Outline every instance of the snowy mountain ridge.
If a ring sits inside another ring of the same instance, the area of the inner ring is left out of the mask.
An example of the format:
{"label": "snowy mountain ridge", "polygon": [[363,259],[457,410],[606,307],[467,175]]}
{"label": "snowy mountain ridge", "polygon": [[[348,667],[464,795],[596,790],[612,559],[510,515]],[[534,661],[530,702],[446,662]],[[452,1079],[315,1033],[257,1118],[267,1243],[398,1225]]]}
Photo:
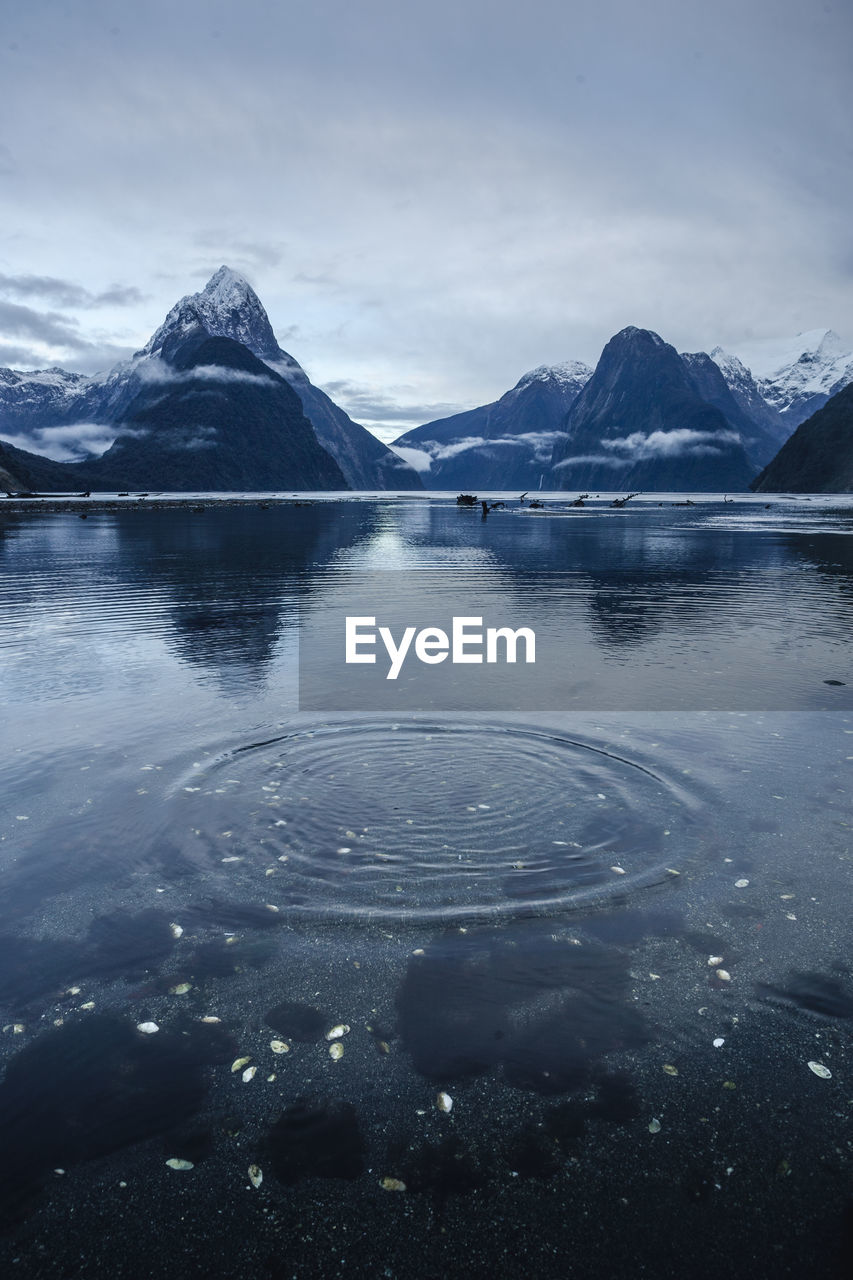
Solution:
{"label": "snowy mountain ridge", "polygon": [[733,378],[742,383],[744,367],[750,372],[764,401],[781,416],[790,431],[823,405],[828,398],[853,381],[853,353],[832,329],[816,329],[801,333],[792,338],[757,340],[751,343],[735,344],[732,353],[717,347],[710,353],[728,381]]}

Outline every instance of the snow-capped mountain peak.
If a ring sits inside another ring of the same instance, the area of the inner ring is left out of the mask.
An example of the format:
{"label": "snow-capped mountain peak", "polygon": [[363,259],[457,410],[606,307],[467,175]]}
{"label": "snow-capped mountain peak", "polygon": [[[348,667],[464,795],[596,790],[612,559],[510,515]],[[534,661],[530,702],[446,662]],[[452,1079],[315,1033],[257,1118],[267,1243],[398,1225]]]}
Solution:
{"label": "snow-capped mountain peak", "polygon": [[780,413],[789,424],[797,425],[824,404],[826,400],[853,380],[853,352],[832,329],[823,328],[803,332],[792,338],[756,340],[750,343],[735,344],[734,356],[715,347],[712,357],[720,366],[728,380],[729,376],[724,360],[729,362],[729,369],[733,370],[732,361],[736,359],[742,368],[746,365],[756,380],[760,393],[766,402]]}
{"label": "snow-capped mountain peak", "polygon": [[227,337],[241,343],[263,360],[278,360],[282,355],[266,312],[256,293],[242,275],[223,264],[214,274],[200,292],[184,297],[174,305],[141,354],[150,355],[159,353],[167,339],[201,324],[212,336]]}
{"label": "snow-capped mountain peak", "polygon": [[593,371],[590,367],[580,361],[569,360],[555,365],[541,365],[529,371],[523,375],[516,385],[516,391],[536,381],[558,383],[563,386],[577,386],[578,391],[592,375]]}

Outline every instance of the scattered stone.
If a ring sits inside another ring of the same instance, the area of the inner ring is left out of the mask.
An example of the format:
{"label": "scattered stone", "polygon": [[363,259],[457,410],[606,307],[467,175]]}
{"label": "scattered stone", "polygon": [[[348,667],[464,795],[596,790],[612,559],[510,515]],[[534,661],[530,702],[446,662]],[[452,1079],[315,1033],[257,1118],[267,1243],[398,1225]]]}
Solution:
{"label": "scattered stone", "polygon": [[191,989],[191,983],[187,982],[183,982],[178,984],[177,984],[169,989],[169,993],[173,995],[186,995]]}
{"label": "scattered stone", "polygon": [[251,1054],[237,1059],[232,1063],[231,1072],[235,1073],[242,1070],[251,1060]]}
{"label": "scattered stone", "polygon": [[157,1023],[152,1021],[148,1021],[137,1024],[137,1030],[146,1035],[153,1034],[159,1031],[159,1027]]}
{"label": "scattered stone", "polygon": [[648,1125],[648,1132],[655,1135],[661,1131],[661,1123],[657,1118],[653,1118]]}
{"label": "scattered stone", "polygon": [[248,1167],[248,1175],[251,1185],[256,1188],[259,1188],[263,1181],[263,1173],[259,1166],[253,1164]]}
{"label": "scattered stone", "polygon": [[405,1181],[390,1177],[385,1177],[380,1180],[380,1186],[385,1190],[391,1192],[405,1192],[407,1188]]}
{"label": "scattered stone", "polygon": [[186,1171],[191,1170],[195,1167],[192,1162],[182,1159],[173,1157],[166,1160],[166,1165],[173,1170],[180,1171]]}
{"label": "scattered stone", "polygon": [[328,1052],[333,1061],[338,1061],[344,1056],[344,1046],[338,1039],[330,1045]]}
{"label": "scattered stone", "polygon": [[663,1064],[662,1069],[665,1073],[671,1076],[678,1076],[679,1073],[677,1068],[671,1064]]}
{"label": "scattered stone", "polygon": [[809,1069],[817,1076],[823,1079],[830,1079],[832,1075],[831,1071],[823,1064],[815,1061],[809,1061],[808,1064]]}
{"label": "scattered stone", "polygon": [[447,1093],[442,1091],[438,1093],[436,1100],[436,1105],[439,1110],[445,1113],[449,1113],[453,1107],[453,1098]]}
{"label": "scattered stone", "polygon": [[325,1035],[325,1039],[328,1041],[339,1039],[350,1032],[351,1028],[348,1024],[337,1024],[328,1031]]}
{"label": "scattered stone", "polygon": [[279,1039],[274,1039],[270,1041],[270,1047],[274,1054],[284,1054],[290,1052],[290,1046],[285,1042]]}
{"label": "scattered stone", "polygon": [[251,1082],[254,1078],[257,1072],[257,1066],[250,1066],[243,1071],[242,1076],[242,1080],[245,1084]]}

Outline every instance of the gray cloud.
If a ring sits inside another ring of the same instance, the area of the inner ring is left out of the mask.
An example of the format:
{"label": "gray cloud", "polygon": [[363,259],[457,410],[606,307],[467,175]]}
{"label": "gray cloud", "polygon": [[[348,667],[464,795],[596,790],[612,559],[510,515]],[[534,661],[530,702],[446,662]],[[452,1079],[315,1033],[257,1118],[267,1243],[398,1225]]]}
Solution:
{"label": "gray cloud", "polygon": [[49,298],[59,305],[66,307],[92,308],[104,306],[135,306],[143,300],[142,292],[134,286],[113,285],[96,294],[72,282],[47,276],[29,275],[12,276],[0,273],[0,291],[17,297],[30,298]]}
{"label": "gray cloud", "polygon": [[49,345],[65,348],[75,351],[85,350],[88,345],[77,330],[76,322],[56,312],[38,312],[23,305],[0,300],[0,331],[13,336],[33,339]]}
{"label": "gray cloud", "polygon": [[72,425],[39,428],[27,434],[20,433],[3,437],[5,441],[25,450],[46,456],[57,461],[72,461],[100,455],[112,444],[116,436],[116,429],[102,424],[77,423]]}
{"label": "gray cloud", "polygon": [[431,469],[432,457],[430,453],[424,450],[406,446],[395,446],[391,448],[404,463],[420,473],[426,473]]}
{"label": "gray cloud", "polygon": [[366,419],[376,423],[385,422],[419,425],[458,413],[463,406],[457,404],[444,402],[422,404],[408,403],[377,390],[343,379],[337,379],[324,383],[324,389],[331,397],[339,402],[353,418],[360,420]]}
{"label": "gray cloud", "polygon": [[667,431],[658,430],[650,433],[636,432],[622,438],[614,438],[601,441],[602,447],[609,450],[626,454],[634,460],[683,456],[700,456],[720,454],[726,445],[740,444],[740,436],[735,431],[703,432],[684,428]]}
{"label": "gray cloud", "polygon": [[272,376],[216,365],[196,366],[191,369],[183,371],[174,369],[158,357],[142,360],[135,366],[135,372],[142,382],[157,385],[181,384],[201,379],[210,382],[228,383],[273,384],[275,380]]}
{"label": "gray cloud", "polygon": [[5,182],[0,268],[12,277],[75,278],[95,298],[125,279],[151,296],[121,310],[133,333],[79,331],[93,348],[79,357],[93,362],[106,344],[140,348],[173,302],[224,260],[249,273],[277,328],[299,327],[298,358],[322,386],[337,378],[426,411],[400,427],[430,419],[432,406],[482,404],[498,398],[526,368],[573,358],[594,362],[607,339],[628,322],[652,328],[683,351],[830,326],[853,339],[853,298],[849,282],[849,210],[853,196],[848,134],[853,100],[849,63],[853,21],[851,5],[806,5],[802,1],[602,0],[595,6],[531,0],[522,13],[510,0],[400,5],[398,0],[275,6],[256,0],[115,2],[107,24],[96,7],[49,7],[39,1],[4,14],[3,103],[17,127],[3,138],[15,158],[14,178]]}
{"label": "gray cloud", "polygon": [[555,464],[555,470],[582,463],[619,467],[638,461],[678,457],[718,456],[725,451],[725,445],[740,444],[740,436],[734,431],[703,432],[685,428],[668,431],[635,432],[625,437],[601,440],[600,444],[605,453],[578,455],[566,458]]}

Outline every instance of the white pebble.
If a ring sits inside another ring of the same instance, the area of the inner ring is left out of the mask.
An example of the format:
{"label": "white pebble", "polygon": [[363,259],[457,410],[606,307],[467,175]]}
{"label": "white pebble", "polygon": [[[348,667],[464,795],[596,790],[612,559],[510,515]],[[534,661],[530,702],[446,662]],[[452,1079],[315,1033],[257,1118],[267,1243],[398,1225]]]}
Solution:
{"label": "white pebble", "polygon": [[192,1170],[195,1166],[192,1162],[182,1159],[173,1157],[166,1160],[166,1165],[173,1170],[182,1171]]}
{"label": "white pebble", "polygon": [[325,1039],[328,1041],[339,1039],[350,1032],[351,1028],[348,1024],[337,1024],[328,1031],[325,1035]]}
{"label": "white pebble", "polygon": [[445,1113],[449,1113],[453,1107],[453,1098],[447,1093],[443,1091],[437,1095],[436,1101],[436,1105],[439,1110]]}
{"label": "white pebble", "polygon": [[745,878],[742,878],[735,881],[735,887],[740,888],[744,888],[749,886],[749,880]]}
{"label": "white pebble", "polygon": [[137,1024],[137,1030],[144,1034],[153,1034],[159,1031],[159,1025],[152,1021],[148,1021]]}
{"label": "white pebble", "polygon": [[722,1047],[725,1043],[725,1039],[721,1037],[718,1037],[713,1040],[713,1047],[718,1048]]}
{"label": "white pebble", "polygon": [[729,972],[721,968],[716,970],[716,975],[719,980],[725,982],[731,982],[731,976]]}
{"label": "white pebble", "polygon": [[830,1079],[832,1075],[831,1071],[823,1064],[815,1061],[809,1061],[808,1064],[809,1069],[816,1075],[823,1079]]}

